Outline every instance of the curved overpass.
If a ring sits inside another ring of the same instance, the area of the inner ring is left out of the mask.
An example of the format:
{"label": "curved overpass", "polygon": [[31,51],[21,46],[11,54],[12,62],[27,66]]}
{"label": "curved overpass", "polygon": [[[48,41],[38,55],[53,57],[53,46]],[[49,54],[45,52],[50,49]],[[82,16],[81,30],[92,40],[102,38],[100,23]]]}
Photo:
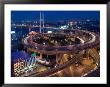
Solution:
{"label": "curved overpass", "polygon": [[[41,44],[36,44],[38,43],[33,42],[33,36],[29,36],[25,38],[24,39],[23,43],[27,46],[33,48],[34,51],[38,51],[42,53],[47,53],[45,54],[50,53],[54,53],[52,54],[57,53],[59,53],[72,52],[70,51],[75,52],[76,51],[85,49],[94,47],[95,46],[100,43],[99,36],[96,34],[95,33],[83,30],[76,30],[78,34],[78,32],[80,32],[84,33],[89,34],[90,38],[91,36],[90,40],[86,41],[85,41],[81,38],[79,36],[75,36],[81,40],[81,44],[74,45],[60,46],[49,46]],[[44,33],[43,35],[45,35]]]}
{"label": "curved overpass", "polygon": [[[67,46],[44,46],[40,44],[36,44],[34,41],[33,43],[32,36],[29,36],[24,39],[24,41],[23,41],[26,46],[33,47],[33,50],[37,52],[38,51],[42,52],[43,53],[47,53],[45,54],[51,53],[53,54],[60,53],[75,52],[80,51],[85,49],[89,49],[94,47],[99,44],[100,44],[100,39],[98,35],[92,32],[87,31],[83,30],[72,30],[72,32],[76,32],[79,33],[81,32],[86,34],[90,36],[91,38],[87,41],[86,41],[83,43],[75,45]],[[73,58],[69,61],[62,65],[58,66],[57,67],[47,71],[45,71],[39,74],[36,74],[36,72],[30,73],[29,72],[28,76],[40,76],[38,77],[43,76],[48,76],[65,68],[68,66],[71,66],[69,65],[73,64],[78,61],[81,57],[81,55],[77,55],[79,56],[74,56],[74,58]],[[84,40],[81,38],[80,38],[80,39]],[[24,74],[23,76],[25,76]]]}

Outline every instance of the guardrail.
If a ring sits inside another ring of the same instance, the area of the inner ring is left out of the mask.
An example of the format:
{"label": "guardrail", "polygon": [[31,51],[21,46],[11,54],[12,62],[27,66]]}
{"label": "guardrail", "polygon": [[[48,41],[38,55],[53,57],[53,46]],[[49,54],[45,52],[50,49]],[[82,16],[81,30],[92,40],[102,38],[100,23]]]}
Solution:
{"label": "guardrail", "polygon": [[[35,50],[43,53],[50,53],[48,52],[55,53],[53,52],[60,53],[71,52],[72,51],[73,52],[77,50],[80,50],[94,47],[95,46],[100,43],[99,36],[92,32],[87,31],[83,30],[76,30],[78,34],[78,32],[86,33],[90,35],[91,38],[92,36],[92,40],[90,37],[90,40],[80,44],[75,45],[61,46],[49,46],[41,44],[36,44],[38,43],[33,42],[32,37],[26,37],[24,40],[24,44],[31,47]],[[42,34],[45,35],[49,35],[47,34]],[[73,31],[75,31],[74,29]]]}

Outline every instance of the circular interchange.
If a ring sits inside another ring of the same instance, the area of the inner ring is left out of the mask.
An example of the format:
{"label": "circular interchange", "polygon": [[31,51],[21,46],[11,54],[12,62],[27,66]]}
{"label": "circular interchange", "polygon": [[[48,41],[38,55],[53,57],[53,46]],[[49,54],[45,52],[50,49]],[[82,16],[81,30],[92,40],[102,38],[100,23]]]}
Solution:
{"label": "circular interchange", "polygon": [[[63,30],[63,33],[58,33],[54,34],[54,33],[49,34],[45,33],[43,34],[29,35],[28,37],[24,38],[23,42],[27,48],[31,48],[34,52],[39,52],[45,54],[54,54],[65,53],[72,52],[76,53],[82,51],[80,50],[84,50],[96,47],[98,44],[99,46],[100,40],[99,35],[96,34],[92,32],[84,30]],[[80,56],[78,56],[74,58],[66,62],[66,63],[56,67],[56,68],[51,69],[47,71],[45,71],[35,76],[48,76],[65,68],[68,66],[70,66],[70,65],[75,63],[76,62],[80,59]],[[68,44],[63,40],[65,42],[62,44],[63,43],[58,43],[58,42],[61,42],[61,38],[66,39],[66,38],[70,38],[72,40],[74,38],[75,38],[78,40],[78,44],[77,42],[76,44],[74,39],[73,42]],[[54,43],[55,44],[48,43],[48,39],[53,39],[54,41],[56,37],[58,40],[58,37],[60,37],[59,41],[56,41],[57,43]],[[29,76],[34,76],[35,73],[31,74],[27,75]],[[99,66],[99,61],[100,60],[96,61],[98,64]],[[39,39],[40,41],[42,43],[39,43]],[[43,43],[46,42],[47,42],[47,43]]]}
{"label": "circular interchange", "polygon": [[[59,34],[45,34],[31,35],[25,38],[24,40],[24,44],[28,47],[30,47],[36,50],[37,51],[41,52],[42,53],[49,53],[52,54],[50,53],[54,54],[55,52],[58,53],[63,53],[71,51],[69,52],[73,51],[71,52],[79,51],[84,49],[91,48],[99,44],[100,43],[99,36],[96,34],[95,33],[83,30],[70,30],[71,33],[65,34],[67,33]],[[55,45],[57,46],[50,46],[50,44],[48,45],[41,43],[43,44],[39,44],[33,41],[33,38],[36,37],[41,37],[39,38],[46,36],[50,36],[50,37],[59,35],[62,36],[62,35],[66,36],[67,34],[67,36],[79,38],[80,40],[84,40],[80,38],[82,38],[82,34],[81,36],[82,33],[84,37],[85,34],[87,39],[88,37],[88,39],[83,42],[79,44],[74,44],[63,46],[65,45],[62,46],[58,44]]]}

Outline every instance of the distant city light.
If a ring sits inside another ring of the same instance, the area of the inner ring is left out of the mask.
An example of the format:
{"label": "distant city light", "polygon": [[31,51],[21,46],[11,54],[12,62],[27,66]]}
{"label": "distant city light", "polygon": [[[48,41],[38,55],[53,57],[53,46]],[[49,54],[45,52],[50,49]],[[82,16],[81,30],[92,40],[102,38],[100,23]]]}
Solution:
{"label": "distant city light", "polygon": [[16,31],[11,31],[11,34],[14,34],[15,32]]}
{"label": "distant city light", "polygon": [[69,27],[66,25],[62,26],[60,26],[60,29],[67,29]]}
{"label": "distant city light", "polygon": [[42,44],[45,45],[45,43]]}
{"label": "distant city light", "polygon": [[47,33],[52,33],[52,31],[48,31]]}
{"label": "distant city light", "polygon": [[87,19],[87,23],[88,22],[91,20]]}

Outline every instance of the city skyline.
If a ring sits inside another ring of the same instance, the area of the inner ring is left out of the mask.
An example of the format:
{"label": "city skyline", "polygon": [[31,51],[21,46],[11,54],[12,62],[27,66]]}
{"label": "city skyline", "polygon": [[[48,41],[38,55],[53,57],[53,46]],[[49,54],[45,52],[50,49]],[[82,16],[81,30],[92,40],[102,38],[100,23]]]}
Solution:
{"label": "city skyline", "polygon": [[11,14],[11,28],[12,32],[11,33],[11,65],[12,63],[11,70],[11,76],[14,77],[26,77],[24,76],[33,77],[47,77],[45,76],[54,77],[81,77],[86,75],[86,76],[93,71],[97,69],[97,75],[93,75],[93,74],[90,76],[99,77],[100,75],[100,71],[99,67],[100,57],[99,52],[100,54],[100,11],[12,11]]}

